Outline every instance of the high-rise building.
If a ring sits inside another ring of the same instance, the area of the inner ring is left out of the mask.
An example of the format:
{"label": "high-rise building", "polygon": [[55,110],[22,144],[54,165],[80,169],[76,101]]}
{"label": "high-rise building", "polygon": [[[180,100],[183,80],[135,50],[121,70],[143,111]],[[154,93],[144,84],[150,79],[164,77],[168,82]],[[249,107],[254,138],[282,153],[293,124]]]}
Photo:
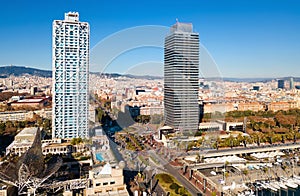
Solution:
{"label": "high-rise building", "polygon": [[165,123],[176,130],[185,131],[194,131],[198,130],[199,122],[198,89],[199,71],[199,34],[193,31],[193,26],[189,23],[180,23],[178,22],[170,28],[170,34],[166,36],[164,48],[164,95],[165,117]]}
{"label": "high-rise building", "polygon": [[292,76],[290,79],[290,89],[294,89],[295,85],[294,84],[294,80]]}
{"label": "high-rise building", "polygon": [[285,85],[285,81],[281,79],[280,79],[276,82],[278,82],[278,89],[284,89]]}
{"label": "high-rise building", "polygon": [[76,12],[70,12],[65,14],[65,20],[57,20],[53,21],[52,50],[53,87],[53,115],[52,138],[67,138],[88,137],[88,111],[89,104],[88,104],[89,60],[89,40],[90,34],[88,22],[79,22],[79,14]]}

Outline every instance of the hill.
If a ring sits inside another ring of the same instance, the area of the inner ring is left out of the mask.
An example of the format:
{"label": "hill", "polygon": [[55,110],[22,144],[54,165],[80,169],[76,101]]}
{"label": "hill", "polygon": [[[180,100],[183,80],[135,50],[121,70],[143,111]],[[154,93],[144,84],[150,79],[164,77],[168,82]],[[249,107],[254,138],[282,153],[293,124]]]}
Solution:
{"label": "hill", "polygon": [[[5,78],[10,76],[11,75],[18,76],[22,76],[27,74],[32,75],[43,77],[52,77],[52,71],[50,70],[44,70],[33,68],[22,66],[3,66],[1,67],[0,68],[0,78]],[[275,79],[281,79],[289,81],[291,77],[271,78],[235,78],[225,77],[223,78],[204,78],[209,81],[215,81],[213,80],[220,81],[242,82],[267,82]],[[163,79],[163,77],[161,76],[148,76],[150,75],[140,76],[128,74],[110,73],[89,72],[92,74],[100,75],[105,76],[109,78],[125,77],[130,78],[143,79],[147,79],[151,80],[156,79]],[[294,78],[294,82],[300,82],[300,77],[292,77]]]}
{"label": "hill", "polygon": [[33,68],[22,66],[3,66],[1,67],[0,68],[0,77],[3,78],[9,77],[10,75],[19,76],[26,75],[26,74],[38,76],[43,77],[52,77],[52,71],[48,70],[44,70]]}
{"label": "hill", "polygon": [[[271,78],[240,78],[233,78],[229,77],[219,78],[213,77],[215,78],[205,78],[205,80],[210,81],[220,81],[237,82],[244,82],[251,83],[260,82],[264,83],[269,82],[273,80],[282,80],[289,81],[291,77],[287,77]],[[300,82],[300,77],[292,77],[295,83],[296,82]]]}

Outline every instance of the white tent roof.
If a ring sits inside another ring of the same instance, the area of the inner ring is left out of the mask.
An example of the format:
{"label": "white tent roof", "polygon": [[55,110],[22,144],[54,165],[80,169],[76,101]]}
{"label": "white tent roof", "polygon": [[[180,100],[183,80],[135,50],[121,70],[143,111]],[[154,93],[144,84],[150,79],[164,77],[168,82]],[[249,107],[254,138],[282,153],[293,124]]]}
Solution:
{"label": "white tent roof", "polygon": [[102,169],[99,174],[106,175],[110,175],[112,173],[112,169],[109,163],[106,163]]}
{"label": "white tent roof", "polygon": [[280,156],[284,155],[284,153],[278,151],[275,151],[271,152],[266,152],[256,153],[252,153],[251,156],[252,156],[259,159],[268,158],[272,158],[279,155]]}
{"label": "white tent roof", "polygon": [[230,156],[226,156],[213,158],[209,158],[205,159],[205,162],[208,163],[221,163],[230,162],[228,163],[235,162],[243,162],[247,161],[243,158],[238,157],[234,155]]}

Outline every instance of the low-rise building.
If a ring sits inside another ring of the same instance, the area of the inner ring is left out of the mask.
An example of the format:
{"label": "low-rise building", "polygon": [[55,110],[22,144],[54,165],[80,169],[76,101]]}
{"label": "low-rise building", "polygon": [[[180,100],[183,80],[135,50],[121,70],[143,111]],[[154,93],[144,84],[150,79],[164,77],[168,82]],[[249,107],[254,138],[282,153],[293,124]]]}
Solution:
{"label": "low-rise building", "polygon": [[21,111],[14,111],[4,112],[0,112],[0,121],[6,122],[7,121],[24,121],[32,119],[34,116],[34,114],[36,114],[43,118],[51,119],[52,115],[52,110],[50,109],[40,109],[42,110],[28,111],[23,110]]}
{"label": "low-rise building", "polygon": [[10,112],[0,112],[0,121],[6,122],[7,121],[23,121],[31,119],[34,117],[34,113],[31,111],[14,111]]}
{"label": "low-rise building", "polygon": [[[42,150],[44,155],[49,154],[70,155],[73,153],[81,153],[86,156],[90,156],[89,148],[83,143],[81,143],[73,145],[71,144],[70,140],[65,141],[61,139],[54,139],[50,140],[42,140]],[[38,127],[33,127],[29,128],[24,128],[20,133],[15,136],[15,140],[6,148],[6,155],[11,154],[15,154],[19,156],[20,156],[28,150],[32,145],[37,131],[40,131]]]}
{"label": "low-rise building", "polygon": [[261,111],[265,109],[264,105],[258,102],[241,102],[243,103],[239,103],[238,106],[238,110],[241,111],[251,110],[252,111]]}
{"label": "low-rise building", "polygon": [[202,131],[218,131],[223,130],[223,125],[222,123],[214,122],[202,122],[204,123],[200,123],[199,126],[199,130]]}
{"label": "low-rise building", "polygon": [[164,107],[162,106],[144,106],[146,107],[141,107],[140,110],[140,115],[152,115],[156,114],[161,115],[164,113]]}
{"label": "low-rise building", "polygon": [[37,131],[40,131],[38,127],[32,127],[30,128],[24,128],[21,132],[16,135],[14,140],[6,149],[6,155],[11,154],[15,154],[20,156],[29,149],[32,145]]}
{"label": "low-rise building", "polygon": [[48,109],[44,108],[40,110],[36,110],[33,112],[43,118],[50,119],[52,119],[52,109]]}
{"label": "low-rise building", "polygon": [[89,181],[90,186],[85,190],[87,195],[91,196],[95,195],[99,196],[110,195],[128,196],[129,195],[126,189],[126,185],[124,183],[124,178],[123,171],[125,164],[124,162],[120,162],[119,164],[114,164],[106,163],[104,166],[100,166],[96,167],[89,171]]}
{"label": "low-rise building", "polygon": [[296,107],[297,103],[296,105],[296,102],[287,102],[281,101],[279,102],[272,102],[268,104],[268,110],[275,111],[275,112],[281,110],[288,110]]}
{"label": "low-rise building", "polygon": [[7,185],[0,183],[0,196],[7,196],[8,195],[7,190]]}
{"label": "low-rise building", "polygon": [[18,101],[12,102],[10,103],[13,108],[25,107],[29,107],[40,108],[44,106],[46,102],[46,99],[42,98],[38,98],[36,99],[23,99]]}
{"label": "low-rise building", "polygon": [[101,146],[105,145],[109,145],[109,140],[107,136],[103,130],[102,128],[97,128],[99,129],[95,129],[95,136],[93,137],[92,138],[93,143],[95,143]]}

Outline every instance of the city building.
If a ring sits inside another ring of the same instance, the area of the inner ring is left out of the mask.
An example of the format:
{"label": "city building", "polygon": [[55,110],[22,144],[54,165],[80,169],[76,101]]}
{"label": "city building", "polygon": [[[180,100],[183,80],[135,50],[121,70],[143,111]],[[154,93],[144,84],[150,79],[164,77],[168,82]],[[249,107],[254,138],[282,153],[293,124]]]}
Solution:
{"label": "city building", "polygon": [[4,185],[0,184],[0,196],[7,196],[8,192],[7,194],[7,185],[2,184]]}
{"label": "city building", "polygon": [[260,89],[260,87],[258,86],[253,86],[253,90],[255,91],[259,91]]}
{"label": "city building", "polygon": [[294,89],[295,85],[294,84],[294,80],[292,76],[290,79],[290,89]]}
{"label": "city building", "polygon": [[[89,148],[83,143],[75,144],[71,144],[70,139],[65,140],[59,139],[53,139],[49,140],[41,140],[42,146],[42,151],[44,155],[51,154],[65,155],[69,155],[69,156],[73,153],[81,153],[86,156],[90,156]],[[33,143],[38,131],[40,131],[41,130],[37,127],[32,127],[28,128],[24,128],[21,132],[16,135],[14,140],[6,149],[6,155],[10,154],[14,154],[20,156],[24,153],[31,147],[32,147]]]}
{"label": "city building", "polygon": [[297,105],[295,101],[282,101],[278,102],[272,102],[268,104],[268,110],[276,112],[277,111],[281,110],[285,111],[293,108],[296,108]]}
{"label": "city building", "polygon": [[34,112],[30,111],[8,111],[4,112],[0,112],[0,121],[6,122],[7,121],[23,121],[31,119],[34,117]]}
{"label": "city building", "polygon": [[124,178],[123,171],[125,164],[124,162],[120,162],[119,164],[113,164],[107,163],[103,166],[94,167],[93,169],[89,171],[89,178],[90,186],[84,191],[86,191],[86,195],[112,195],[125,196],[129,195],[126,189],[126,185],[124,183]]}
{"label": "city building", "polygon": [[96,111],[95,107],[96,109],[95,105],[91,105],[90,103],[89,108],[89,121],[93,122],[94,124],[96,121]]}
{"label": "city building", "polygon": [[199,63],[199,34],[194,32],[193,31],[193,27],[191,23],[181,23],[177,22],[170,28],[170,34],[166,36],[164,50],[164,89],[165,123],[176,130],[185,131],[194,131],[198,130],[199,118],[198,93]]}
{"label": "city building", "polygon": [[38,88],[36,86],[32,86],[30,89],[30,94],[34,96],[37,92]]}
{"label": "city building", "polygon": [[49,102],[50,97],[32,97],[34,98],[23,99],[16,101],[14,101],[10,103],[11,107],[17,109],[22,108],[20,109],[27,108],[32,108],[37,109],[45,107]]}
{"label": "city building", "polygon": [[65,20],[55,20],[53,23],[53,35],[52,39],[53,49],[52,53],[53,79],[53,123],[52,138],[69,138],[88,137],[88,130],[89,106],[88,102],[89,64],[89,24],[86,22],[79,22],[79,14],[76,12],[70,12],[65,14]]}
{"label": "city building", "polygon": [[34,141],[36,135],[38,131],[40,131],[38,127],[31,127],[29,128],[24,128],[21,132],[16,135],[14,140],[6,149],[6,155],[10,154],[16,154],[20,156],[28,150],[32,145]]}
{"label": "city building", "polygon": [[157,114],[158,115],[162,115],[163,113],[164,107],[162,106],[144,106],[146,107],[141,107],[140,110],[140,114],[143,115],[153,115]]}
{"label": "city building", "polygon": [[278,87],[276,88],[280,89],[284,89],[285,85],[285,81],[280,79],[276,82],[278,82]]}
{"label": "city building", "polygon": [[92,137],[92,141],[96,143],[100,146],[102,147],[106,145],[109,146],[109,140],[107,136],[103,130],[102,128],[97,128],[99,129],[95,129],[95,135],[96,136]]}

